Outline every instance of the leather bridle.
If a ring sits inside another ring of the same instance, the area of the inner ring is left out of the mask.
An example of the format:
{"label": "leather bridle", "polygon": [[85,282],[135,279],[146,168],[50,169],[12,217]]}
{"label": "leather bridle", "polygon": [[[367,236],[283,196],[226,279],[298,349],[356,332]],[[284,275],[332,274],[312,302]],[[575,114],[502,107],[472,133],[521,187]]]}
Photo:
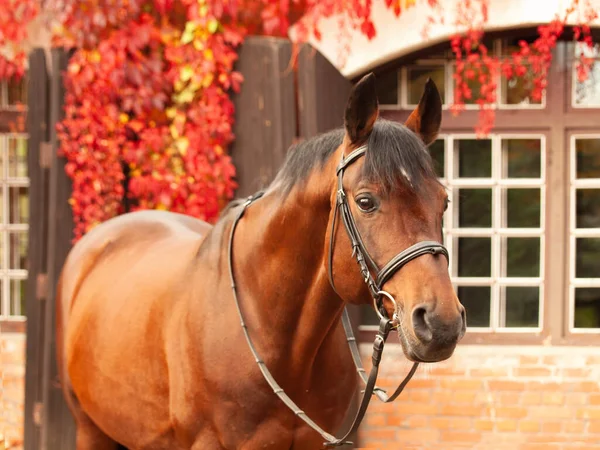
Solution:
{"label": "leather bridle", "polygon": [[[259,192],[247,198],[234,220],[230,231],[228,251],[229,272],[234,299],[246,341],[265,379],[275,394],[302,420],[325,439],[325,446],[335,447],[353,443],[345,440],[357,430],[365,414],[373,394],[386,403],[394,401],[401,393],[419,367],[416,361],[407,375],[392,395],[388,398],[386,391],[376,386],[376,380],[385,342],[391,330],[398,326],[398,306],[392,295],[382,289],[384,284],[399,270],[410,261],[425,254],[443,254],[448,260],[448,252],[442,244],[434,241],[424,241],[416,244],[399,253],[380,269],[366,249],[352,215],[343,184],[344,170],[366,152],[368,146],[364,145],[351,152],[345,159],[342,153],[342,159],[337,168],[338,188],[330,239],[328,272],[331,285],[336,293],[333,275],[333,254],[335,229],[338,213],[342,216],[346,231],[351,241],[353,256],[357,261],[364,280],[368,287],[373,298],[373,306],[380,319],[379,328],[373,345],[372,366],[368,379],[362,364],[360,355],[347,310],[343,311],[342,320],[347,339],[355,366],[360,377],[366,385],[360,407],[350,428],[343,437],[337,438],[323,430],[299,408],[277,383],[258,353],[251,339],[241,311],[233,270],[233,239],[235,230],[246,209],[255,201],[263,196],[264,192]],[[384,307],[382,296],[388,299],[394,304],[394,313],[392,318],[387,317],[387,312]],[[376,273],[376,278],[372,276],[371,269]]]}

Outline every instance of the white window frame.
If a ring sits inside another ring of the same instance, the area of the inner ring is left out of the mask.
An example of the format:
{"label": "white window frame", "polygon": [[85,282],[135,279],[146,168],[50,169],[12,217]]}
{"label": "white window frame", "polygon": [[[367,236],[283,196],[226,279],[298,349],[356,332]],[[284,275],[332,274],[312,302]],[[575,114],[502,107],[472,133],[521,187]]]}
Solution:
{"label": "white window frame", "polygon": [[575,328],[574,324],[575,314],[575,288],[600,288],[600,277],[596,278],[576,278],[575,274],[576,266],[576,238],[600,238],[600,228],[590,228],[576,229],[576,192],[578,188],[587,188],[600,189],[600,178],[593,178],[577,179],[576,149],[575,145],[577,140],[594,139],[600,140],[600,134],[596,133],[572,133],[569,138],[569,157],[570,161],[569,180],[569,253],[569,291],[568,295],[569,303],[568,307],[569,313],[568,329],[570,333],[577,334],[596,334],[600,333],[600,328]]}

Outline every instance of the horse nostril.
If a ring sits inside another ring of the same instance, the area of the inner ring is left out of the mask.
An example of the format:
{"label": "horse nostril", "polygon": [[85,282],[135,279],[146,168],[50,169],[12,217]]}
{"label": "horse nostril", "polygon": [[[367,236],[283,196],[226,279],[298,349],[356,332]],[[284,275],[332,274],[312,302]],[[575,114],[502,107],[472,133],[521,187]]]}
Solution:
{"label": "horse nostril", "polygon": [[461,322],[461,335],[465,335],[464,334],[466,331],[466,326],[467,322],[466,315],[466,310],[461,304],[460,308]]}
{"label": "horse nostril", "polygon": [[429,325],[426,317],[427,311],[425,307],[421,306],[418,306],[413,309],[412,318],[414,331],[417,338],[424,343],[429,343],[433,339],[433,335]]}

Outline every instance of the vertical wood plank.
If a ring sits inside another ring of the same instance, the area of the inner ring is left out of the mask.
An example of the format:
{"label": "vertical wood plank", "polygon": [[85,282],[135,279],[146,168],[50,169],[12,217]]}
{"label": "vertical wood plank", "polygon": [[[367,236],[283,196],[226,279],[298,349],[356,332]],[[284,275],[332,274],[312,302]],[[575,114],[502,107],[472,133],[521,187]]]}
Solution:
{"label": "vertical wood plank", "polygon": [[68,61],[68,53],[61,49],[52,49],[52,72],[50,94],[50,119],[51,141],[53,150],[52,163],[50,170],[49,202],[48,263],[48,291],[46,305],[45,337],[43,386],[44,410],[41,449],[46,450],[68,450],[75,449],[75,431],[74,422],[62,395],[57,373],[55,325],[55,290],[62,266],[71,247],[74,226],[71,209],[68,203],[72,190],[71,180],[65,174],[65,159],[57,156],[58,142],[55,126],[63,117],[64,90],[63,86],[62,73],[66,69]]}
{"label": "vertical wood plank", "polygon": [[298,109],[299,137],[306,139],[335,128],[343,126],[344,111],[352,84],[323,56],[308,44],[301,48],[298,60]]}
{"label": "vertical wood plank", "polygon": [[241,48],[236,68],[244,77],[241,92],[233,97],[236,112],[234,131],[236,139],[231,148],[231,154],[237,173],[238,188],[236,195],[240,197],[250,195],[270,183],[284,159],[288,149],[296,137],[296,116],[294,78],[294,71],[287,70],[291,56],[291,44],[287,39],[258,37],[248,37]]}
{"label": "vertical wood plank", "polygon": [[46,272],[47,216],[48,169],[42,168],[40,164],[40,147],[49,140],[48,125],[48,97],[49,81],[44,50],[36,49],[29,55],[28,102],[27,129],[29,134],[28,141],[28,176],[30,180],[29,193],[28,274],[26,289],[26,307],[27,323],[24,424],[24,450],[38,450],[40,442],[40,427],[34,422],[35,404],[42,401],[42,373],[44,338],[44,320],[45,299],[38,298],[37,287],[38,276]]}

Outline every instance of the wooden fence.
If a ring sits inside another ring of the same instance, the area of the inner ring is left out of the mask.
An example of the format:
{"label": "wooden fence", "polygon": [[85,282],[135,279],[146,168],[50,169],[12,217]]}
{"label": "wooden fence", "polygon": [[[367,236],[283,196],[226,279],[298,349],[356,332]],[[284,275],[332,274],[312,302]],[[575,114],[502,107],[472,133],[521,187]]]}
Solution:
{"label": "wooden fence", "polygon": [[[72,185],[64,170],[65,160],[57,155],[58,146],[55,125],[62,117],[64,95],[62,75],[68,61],[68,54],[61,50],[53,50],[51,54],[51,71],[49,71],[45,53],[40,49],[31,53],[28,105],[30,200],[29,275],[27,287],[27,351],[24,450],[74,450],[74,423],[62,397],[58,380],[55,356],[55,286],[63,263],[71,247],[73,220],[68,202]],[[234,98],[236,108],[235,143],[230,151],[238,174],[238,196],[245,196],[267,185],[272,179],[282,162],[288,148],[295,139],[308,138],[320,132],[342,125],[343,111],[350,85],[320,54],[307,47],[301,50],[298,71],[288,70],[291,54],[291,44],[285,39],[249,37],[243,45],[237,67],[244,76],[242,92]]]}

